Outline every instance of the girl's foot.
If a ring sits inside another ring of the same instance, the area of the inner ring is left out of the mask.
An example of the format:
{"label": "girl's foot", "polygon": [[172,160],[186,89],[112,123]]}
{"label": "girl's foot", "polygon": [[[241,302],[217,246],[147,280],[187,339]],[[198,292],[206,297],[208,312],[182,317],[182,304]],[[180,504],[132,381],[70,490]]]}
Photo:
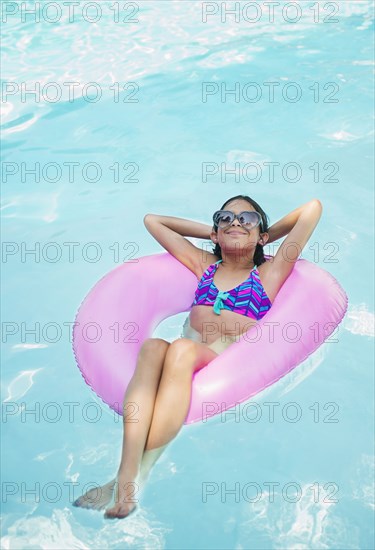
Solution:
{"label": "girl's foot", "polygon": [[[110,504],[112,500],[117,478],[114,479],[102,486],[91,489],[73,502],[73,506],[100,511],[102,510]],[[154,465],[161,455],[167,446],[167,444],[155,449],[144,451],[143,457],[140,467],[140,472],[138,480],[138,496],[139,496]]]}
{"label": "girl's foot", "polygon": [[[106,510],[104,517],[108,519],[121,518],[126,517],[136,510],[136,505],[143,490],[151,470],[155,463],[159,458],[167,446],[167,444],[158,448],[150,450],[144,451],[143,457],[140,466],[139,472],[134,481],[129,482],[126,478],[125,473],[116,477],[113,492],[115,494],[114,505],[110,508]],[[121,499],[125,499],[125,503],[121,503]],[[122,488],[118,486],[122,484]]]}
{"label": "girl's foot", "polygon": [[114,505],[106,510],[104,516],[107,519],[114,519],[116,518],[121,519],[126,517],[135,511],[139,498],[139,474],[136,476],[129,476],[125,473],[120,472],[117,476],[114,491]]}
{"label": "girl's foot", "polygon": [[101,510],[107,506],[110,502],[112,498],[113,492],[115,485],[116,479],[114,479],[102,486],[93,488],[80,497],[73,502],[73,506],[89,509],[97,510]]}

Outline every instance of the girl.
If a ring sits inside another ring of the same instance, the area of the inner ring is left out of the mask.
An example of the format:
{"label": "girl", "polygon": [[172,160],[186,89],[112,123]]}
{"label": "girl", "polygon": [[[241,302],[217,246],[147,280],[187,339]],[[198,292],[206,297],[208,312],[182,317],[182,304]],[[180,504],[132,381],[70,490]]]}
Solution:
{"label": "girl", "polygon": [[[191,310],[185,321],[181,337],[171,343],[161,338],[150,338],[144,341],[138,356],[136,368],[125,394],[124,401],[122,457],[116,479],[101,487],[100,499],[94,498],[98,490],[93,489],[77,500],[74,505],[89,508],[102,509],[115,497],[115,504],[106,510],[105,518],[124,518],[136,509],[135,489],[144,483],[152,465],[181,428],[189,409],[193,373],[204,367],[260,320],[270,309],[280,289],[290,274],[299,256],[318,223],[322,212],[320,200],[314,199],[294,210],[269,228],[267,215],[253,199],[244,195],[238,195],[226,201],[213,217],[213,227],[179,218],[147,214],[144,219],[145,227],[163,247],[196,275],[198,284]],[[276,241],[288,234],[273,258],[266,260],[263,251],[264,244]],[[212,252],[202,251],[184,237],[210,239],[216,245]],[[133,412],[132,403],[137,403],[138,422],[127,422],[126,408]]]}

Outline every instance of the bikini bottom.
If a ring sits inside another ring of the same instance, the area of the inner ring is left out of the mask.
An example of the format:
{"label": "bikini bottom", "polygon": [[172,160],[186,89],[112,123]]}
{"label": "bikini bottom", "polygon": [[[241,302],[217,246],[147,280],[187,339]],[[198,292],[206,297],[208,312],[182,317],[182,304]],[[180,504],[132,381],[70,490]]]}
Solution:
{"label": "bikini bottom", "polygon": [[[225,349],[238,340],[238,336],[222,335],[216,340],[207,346],[209,348],[218,354],[222,353]],[[190,322],[190,317],[188,316],[185,321],[183,327],[182,332],[180,337],[187,338],[199,343],[205,343],[202,340],[202,335],[197,331],[191,327]]]}

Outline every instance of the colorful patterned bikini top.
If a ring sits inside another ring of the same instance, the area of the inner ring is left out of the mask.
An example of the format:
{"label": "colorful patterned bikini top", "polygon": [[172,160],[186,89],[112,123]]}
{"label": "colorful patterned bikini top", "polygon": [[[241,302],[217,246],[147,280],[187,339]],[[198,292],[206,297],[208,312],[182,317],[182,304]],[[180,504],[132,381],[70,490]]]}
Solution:
{"label": "colorful patterned bikini top", "polygon": [[213,312],[219,315],[221,309],[225,309],[259,320],[265,315],[272,306],[271,302],[266,294],[259,277],[259,273],[256,266],[252,269],[247,280],[236,287],[228,291],[219,291],[215,285],[213,279],[221,259],[207,268],[198,284],[194,300],[192,306],[197,305],[204,305],[213,306]]}

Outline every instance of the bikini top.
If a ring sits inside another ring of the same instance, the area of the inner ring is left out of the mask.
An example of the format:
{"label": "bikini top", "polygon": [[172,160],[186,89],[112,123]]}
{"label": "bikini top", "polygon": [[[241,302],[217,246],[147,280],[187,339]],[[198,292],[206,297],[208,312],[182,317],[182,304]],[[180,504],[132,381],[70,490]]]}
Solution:
{"label": "bikini top", "polygon": [[192,306],[197,305],[204,305],[213,306],[213,312],[219,315],[221,309],[225,309],[259,320],[268,312],[272,305],[261,283],[257,266],[252,269],[248,278],[238,286],[228,291],[219,291],[213,281],[218,265],[223,260],[219,260],[207,268],[199,282],[195,293],[195,297]]}

